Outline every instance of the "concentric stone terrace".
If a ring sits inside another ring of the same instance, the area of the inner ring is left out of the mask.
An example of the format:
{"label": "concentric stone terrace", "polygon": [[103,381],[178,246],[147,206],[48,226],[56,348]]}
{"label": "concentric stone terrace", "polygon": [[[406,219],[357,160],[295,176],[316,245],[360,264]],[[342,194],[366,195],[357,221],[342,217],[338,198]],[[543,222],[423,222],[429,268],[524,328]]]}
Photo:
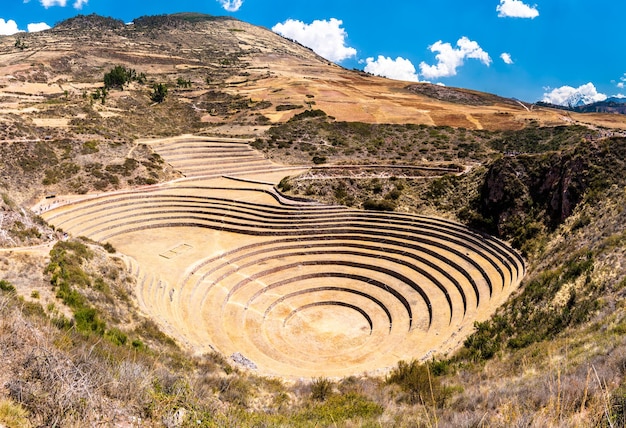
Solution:
{"label": "concentric stone terrace", "polygon": [[166,332],[200,353],[215,349],[227,355],[240,353],[265,374],[302,377],[347,375],[388,369],[400,359],[420,358],[454,349],[471,330],[474,321],[487,318],[517,286],[525,272],[522,258],[500,241],[473,232],[458,224],[441,219],[397,213],[376,213],[290,200],[277,193],[272,185],[286,174],[281,167],[267,161],[240,141],[213,141],[192,137],[154,143],[156,151],[188,177],[175,183],[128,192],[94,196],[73,204],[58,207],[44,214],[45,219],[73,234],[110,242],[128,257],[129,268],[138,275],[136,295],[143,310],[159,321]]}

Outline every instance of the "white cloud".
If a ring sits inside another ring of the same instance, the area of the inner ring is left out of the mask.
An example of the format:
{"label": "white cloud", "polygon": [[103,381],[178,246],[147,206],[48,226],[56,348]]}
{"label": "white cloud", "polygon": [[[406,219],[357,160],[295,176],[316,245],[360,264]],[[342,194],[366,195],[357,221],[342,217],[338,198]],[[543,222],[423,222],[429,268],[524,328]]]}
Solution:
{"label": "white cloud", "polygon": [[48,8],[52,6],[58,6],[65,7],[67,3],[67,0],[40,0],[41,4],[46,8]]}
{"label": "white cloud", "polygon": [[243,4],[243,0],[218,0],[218,1],[222,6],[224,9],[230,12],[235,12],[239,10]]}
{"label": "white cloud", "polygon": [[[67,0],[40,0],[40,3],[46,8],[53,7],[51,6],[56,6],[65,7],[67,4]],[[72,6],[76,9],[82,9],[83,6],[88,3],[88,0],[75,0]],[[24,0],[24,3],[27,3],[31,0]]]}
{"label": "white cloud", "polygon": [[433,52],[439,52],[436,56],[438,63],[434,65],[429,65],[424,62],[420,63],[420,70],[422,75],[428,79],[435,79],[443,77],[448,77],[456,75],[458,67],[462,66],[466,58],[479,60],[488,67],[492,61],[488,54],[479,46],[477,42],[469,40],[467,37],[463,37],[457,41],[457,49],[453,48],[450,43],[445,43],[438,41],[428,48]]}
{"label": "white cloud", "polygon": [[505,52],[500,55],[501,60],[502,59],[505,64],[510,65],[514,63],[510,54]]}
{"label": "white cloud", "polygon": [[563,86],[544,93],[542,101],[557,105],[573,107],[606,100],[607,96],[603,93],[599,93],[593,83],[589,82],[576,88],[569,86]]}
{"label": "white cloud", "polygon": [[536,5],[530,6],[524,3],[520,0],[500,0],[500,4],[498,5],[496,9],[499,12],[498,17],[526,18],[530,18],[533,19],[540,15],[537,9]]}
{"label": "white cloud", "polygon": [[625,88],[626,84],[626,73],[621,77],[620,77],[619,81],[616,85],[617,87],[621,89]]}
{"label": "white cloud", "polygon": [[[6,21],[0,17],[0,35],[12,35],[23,31],[18,28],[17,23],[13,20]],[[33,32],[42,31],[51,28],[50,26],[45,23],[41,22],[42,23],[32,23],[27,25],[28,32]]]}
{"label": "white cloud", "polygon": [[0,35],[11,35],[16,33],[20,31],[18,28],[17,24],[14,20],[10,20],[6,21],[4,19],[0,18]]}
{"label": "white cloud", "polygon": [[315,20],[310,24],[306,24],[300,21],[290,19],[282,23],[276,24],[271,30],[283,36],[297,41],[303,45],[312,49],[321,56],[333,62],[338,62],[355,56],[357,52],[354,48],[346,46],[347,32],[341,27],[343,21],[333,18],[329,20]]}
{"label": "white cloud", "polygon": [[49,25],[44,22],[40,22],[42,23],[32,23],[27,25],[28,32],[37,32],[46,30],[51,28]]}
{"label": "white cloud", "polygon": [[366,65],[364,69],[366,72],[396,80],[419,82],[415,67],[410,60],[398,57],[394,60],[392,58],[379,55],[377,60],[371,57],[366,59]]}

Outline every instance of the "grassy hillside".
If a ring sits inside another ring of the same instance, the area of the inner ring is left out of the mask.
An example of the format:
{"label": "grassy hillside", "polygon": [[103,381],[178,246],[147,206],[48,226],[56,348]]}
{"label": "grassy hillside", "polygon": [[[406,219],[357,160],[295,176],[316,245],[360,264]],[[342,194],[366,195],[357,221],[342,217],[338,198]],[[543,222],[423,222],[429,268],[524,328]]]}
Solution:
{"label": "grassy hillside", "polygon": [[[190,425],[199,420],[201,426],[294,426],[319,426],[416,425],[493,426],[526,423],[537,426],[608,425],[619,426],[623,420],[623,301],[626,273],[623,264],[626,246],[624,209],[626,196],[621,176],[610,174],[600,161],[584,168],[594,173],[584,179],[593,184],[582,190],[582,197],[563,221],[555,221],[545,211],[531,216],[538,233],[519,236],[519,245],[527,249],[529,273],[520,290],[491,321],[481,323],[460,352],[421,364],[414,362],[402,363],[384,378],[319,379],[312,382],[289,382],[260,378],[237,368],[217,354],[192,357],[135,311],[129,292],[134,279],[123,271],[116,251],[81,240],[55,244],[48,263],[25,278],[5,267],[3,328],[8,358],[6,416],[18,414],[36,424],[96,422],[107,416],[110,423],[143,421],[149,424],[173,426],[176,417]],[[421,206],[452,217],[476,220],[487,177],[502,169],[498,163],[518,159],[494,156],[492,160],[462,176],[450,174],[424,180],[402,178],[346,179],[368,183],[366,195],[384,194],[388,183],[403,194],[394,201],[420,200],[412,209],[419,212]],[[562,150],[550,151],[548,155],[563,157],[583,143],[587,161],[604,159],[609,170],[622,160],[623,139],[565,144]],[[522,156],[526,170],[542,170],[546,152]],[[54,378],[58,364],[69,364],[75,374]],[[37,331],[37,347],[21,328]],[[360,200],[365,197],[356,186],[349,189]],[[369,157],[367,163],[377,164],[381,159]],[[112,417],[107,408],[120,408]],[[35,399],[45,392],[50,400]],[[588,178],[603,178],[599,185]],[[118,387],[97,387],[104,382]]]}

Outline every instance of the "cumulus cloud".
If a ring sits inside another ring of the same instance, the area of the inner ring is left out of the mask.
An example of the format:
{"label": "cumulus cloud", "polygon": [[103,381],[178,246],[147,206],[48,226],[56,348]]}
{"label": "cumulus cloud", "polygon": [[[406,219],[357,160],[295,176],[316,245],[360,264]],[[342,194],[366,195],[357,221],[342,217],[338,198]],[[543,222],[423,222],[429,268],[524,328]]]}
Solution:
{"label": "cumulus cloud", "polygon": [[453,76],[457,74],[457,68],[463,65],[465,59],[478,59],[485,65],[489,66],[492,61],[489,55],[481,48],[477,42],[471,40],[466,37],[463,37],[457,41],[457,48],[453,48],[451,44],[439,41],[430,46],[431,52],[439,52],[436,56],[438,63],[434,65],[429,65],[424,62],[420,63],[420,70],[422,75],[427,79],[434,79]]}
{"label": "cumulus cloud", "polygon": [[6,21],[4,19],[0,18],[0,35],[11,35],[16,33],[20,31],[18,28],[17,24],[14,20],[10,20]]}
{"label": "cumulus cloud", "polygon": [[[51,6],[56,6],[65,7],[67,4],[67,0],[40,0],[40,3],[46,8],[53,7]],[[72,6],[76,9],[81,9],[84,5],[88,3],[88,0],[75,0]],[[31,0],[24,0],[24,3],[27,3]]]}
{"label": "cumulus cloud", "polygon": [[385,57],[380,54],[376,60],[372,57],[366,59],[366,66],[364,67],[364,71],[376,75],[385,77],[396,80],[419,82],[415,67],[410,60],[398,57],[395,60],[389,57]]}
{"label": "cumulus cloud", "polygon": [[563,86],[559,88],[556,88],[544,93],[542,101],[557,105],[576,107],[577,106],[606,100],[607,96],[603,93],[599,93],[593,83],[589,82],[576,88],[569,86]]}
{"label": "cumulus cloud", "polygon": [[243,0],[218,0],[218,1],[222,6],[224,9],[230,12],[235,12],[239,10],[243,4]]}
{"label": "cumulus cloud", "polygon": [[27,28],[28,32],[37,32],[46,30],[51,28],[49,25],[44,22],[40,22],[42,23],[34,23],[28,24]]}
{"label": "cumulus cloud", "polygon": [[500,57],[505,64],[510,65],[514,63],[510,54],[505,52],[500,55]]}
{"label": "cumulus cloud", "polygon": [[282,23],[277,24],[271,29],[275,32],[300,43],[312,49],[319,55],[333,62],[338,62],[355,56],[357,52],[354,48],[346,46],[347,32],[341,26],[344,21],[333,18],[329,20],[315,20],[310,24],[306,24],[300,21],[290,19]]}
{"label": "cumulus cloud", "polygon": [[58,6],[65,7],[67,3],[67,0],[40,0],[41,4],[46,8],[48,8],[54,6]]}
{"label": "cumulus cloud", "polygon": [[533,19],[540,15],[536,5],[532,6],[527,5],[520,0],[500,0],[500,4],[496,8],[499,17],[526,18]]}
{"label": "cumulus cloud", "polygon": [[616,86],[621,89],[625,88],[626,84],[626,72],[619,80],[619,82],[617,82]]}

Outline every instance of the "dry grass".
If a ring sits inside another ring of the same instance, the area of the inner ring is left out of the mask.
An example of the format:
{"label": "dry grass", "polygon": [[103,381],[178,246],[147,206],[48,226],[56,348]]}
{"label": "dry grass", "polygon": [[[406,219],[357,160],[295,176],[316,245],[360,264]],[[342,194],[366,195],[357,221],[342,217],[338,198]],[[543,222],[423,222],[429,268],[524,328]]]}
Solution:
{"label": "dry grass", "polygon": [[29,428],[31,425],[28,419],[28,412],[20,405],[9,399],[0,399],[0,424],[9,428]]}

